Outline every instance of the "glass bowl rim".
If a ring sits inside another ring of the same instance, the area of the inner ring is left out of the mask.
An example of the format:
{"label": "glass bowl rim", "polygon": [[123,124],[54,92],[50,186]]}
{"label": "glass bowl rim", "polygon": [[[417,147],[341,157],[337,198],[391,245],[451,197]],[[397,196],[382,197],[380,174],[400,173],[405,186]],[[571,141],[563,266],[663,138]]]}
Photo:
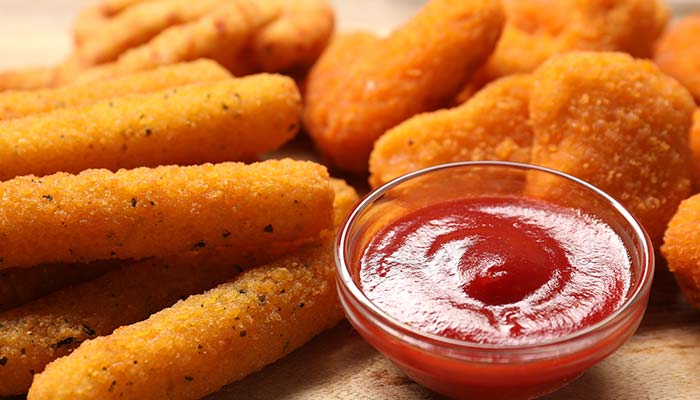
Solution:
{"label": "glass bowl rim", "polygon": [[[605,329],[621,320],[649,293],[654,274],[655,256],[650,238],[639,222],[629,211],[610,195],[590,183],[560,171],[536,165],[509,161],[465,161],[436,165],[411,172],[398,177],[371,191],[360,200],[346,217],[336,237],[334,248],[334,255],[338,280],[362,308],[380,321],[394,330],[434,345],[460,351],[469,350],[490,352],[496,350],[518,353],[536,350],[546,347],[561,345],[585,338]],[[423,331],[395,319],[371,302],[354,282],[346,262],[346,254],[347,236],[357,220],[367,208],[391,189],[407,181],[439,171],[462,167],[505,167],[528,171],[533,170],[554,175],[569,181],[592,192],[614,208],[634,232],[634,237],[641,243],[640,259],[642,266],[641,276],[637,277],[636,289],[628,297],[622,305],[604,319],[590,326],[570,334],[537,343],[508,345],[500,344],[485,344],[450,338]]]}

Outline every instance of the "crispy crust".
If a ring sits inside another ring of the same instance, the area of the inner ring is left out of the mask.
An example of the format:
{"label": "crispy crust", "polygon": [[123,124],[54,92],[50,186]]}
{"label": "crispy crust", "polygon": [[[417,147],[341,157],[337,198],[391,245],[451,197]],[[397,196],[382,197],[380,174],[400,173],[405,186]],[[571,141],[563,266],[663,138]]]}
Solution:
{"label": "crispy crust", "polygon": [[254,76],[179,87],[151,93],[130,95],[106,100],[85,107],[71,108],[9,121],[0,121],[0,181],[28,174],[40,176],[60,171],[77,173],[88,168],[105,168],[115,171],[120,168],[177,164],[184,165],[235,160],[249,160],[264,152],[276,149],[294,136],[298,129],[298,118],[301,107],[300,95],[292,79],[287,77],[261,74]]}
{"label": "crispy crust", "polygon": [[504,16],[500,3],[489,0],[456,1],[452,0],[432,0],[417,15],[384,39],[369,39],[365,36],[354,36],[349,39],[340,38],[325,52],[309,74],[306,90],[304,122],[316,146],[329,163],[346,170],[362,172],[367,170],[370,151],[375,140],[387,130],[417,113],[436,109],[446,104],[491,52],[500,34]]}
{"label": "crispy crust", "polygon": [[700,13],[684,17],[669,29],[658,41],[654,59],[662,71],[680,81],[685,87],[689,89],[697,101],[700,101],[700,43],[698,39],[700,35]]}
{"label": "crispy crust", "polygon": [[682,202],[669,224],[664,236],[664,243],[660,250],[668,262],[668,267],[674,274],[678,283],[689,303],[695,307],[700,309],[700,228],[700,195],[696,195]]}
{"label": "crispy crust", "polygon": [[325,168],[315,163],[289,160],[271,160],[249,165],[237,163],[208,164],[189,167],[174,166],[123,170],[113,173],[106,170],[88,170],[78,175],[60,173],[42,178],[24,177],[0,183],[0,269],[54,262],[87,262],[93,260],[139,258],[170,255],[209,247],[230,246],[251,254],[262,252],[273,243],[288,242],[316,237],[320,231],[331,226],[332,194]]}

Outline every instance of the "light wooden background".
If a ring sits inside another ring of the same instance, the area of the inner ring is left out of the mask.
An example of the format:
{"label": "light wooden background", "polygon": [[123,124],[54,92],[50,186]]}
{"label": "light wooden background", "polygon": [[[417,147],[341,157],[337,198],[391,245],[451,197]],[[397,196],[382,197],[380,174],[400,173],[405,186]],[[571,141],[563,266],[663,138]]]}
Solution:
{"label": "light wooden background", "polygon": [[[546,399],[554,400],[700,400],[700,313],[689,308],[678,293],[672,277],[660,264],[654,285],[650,307],[640,330],[626,346],[565,389]],[[389,362],[360,339],[346,322],[323,334],[287,358],[212,396],[210,400],[244,398],[248,400],[289,399],[433,399],[438,398],[407,379]],[[69,30],[73,15],[83,1],[79,0],[0,0],[0,69],[56,63],[70,50]],[[341,30],[370,28],[383,32],[409,16],[422,0],[335,0]],[[700,11],[700,0],[677,0],[672,2],[679,13],[692,9]]]}

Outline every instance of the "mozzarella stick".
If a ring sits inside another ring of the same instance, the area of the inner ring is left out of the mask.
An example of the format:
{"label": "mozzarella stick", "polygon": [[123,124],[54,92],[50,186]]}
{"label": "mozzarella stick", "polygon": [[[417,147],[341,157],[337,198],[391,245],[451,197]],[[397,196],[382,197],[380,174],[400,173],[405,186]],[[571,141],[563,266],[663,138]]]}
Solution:
{"label": "mozzarella stick", "polygon": [[4,71],[0,72],[0,92],[11,90],[29,90],[49,87],[52,83],[55,71],[54,68],[39,68],[32,68],[16,70]]}
{"label": "mozzarella stick", "polygon": [[260,154],[277,148],[295,135],[301,106],[299,93],[293,79],[279,75],[261,74],[249,77],[175,88],[147,94],[138,94],[106,100],[88,106],[55,111],[13,120],[0,121],[0,181],[30,174],[41,176],[61,171],[75,173],[91,168],[119,169],[173,164],[188,165],[211,162],[255,159]]}
{"label": "mozzarella stick", "polygon": [[294,241],[317,236],[321,230],[330,227],[333,195],[325,168],[315,163],[289,160],[271,160],[254,164],[226,163],[186,167],[172,166],[123,170],[113,173],[106,170],[89,170],[77,175],[60,173],[42,178],[27,176],[0,183],[0,269],[56,262],[85,262],[104,259],[136,259],[154,256],[165,256],[195,250],[227,246],[254,253],[263,252],[273,243]]}
{"label": "mozzarella stick", "polygon": [[[84,399],[105,398],[192,399],[200,398],[273,362],[301,346],[317,334],[339,322],[343,315],[336,293],[333,254],[333,235],[329,233],[322,244],[308,246],[275,262],[248,270],[234,279],[200,295],[193,296],[151,316],[148,320],[118,329],[110,335],[85,342],[71,354],[48,365],[44,372],[35,376],[28,399]],[[356,192],[336,181],[335,220],[337,224],[357,200]]]}
{"label": "mozzarella stick", "polygon": [[[279,13],[279,8],[269,2],[247,1],[224,2],[207,15],[196,20],[167,28],[147,43],[130,49],[120,55],[115,61],[99,65],[86,71],[77,77],[78,82],[83,82],[119,76],[137,71],[151,69],[161,65],[202,58],[210,58],[219,62],[235,74],[251,73],[248,64],[243,69],[230,59],[240,60],[238,54],[247,46],[254,33],[266,24],[274,20]],[[76,78],[69,73],[64,77],[60,77],[61,81],[71,81]]]}
{"label": "mozzarella stick", "polygon": [[[246,268],[259,263],[269,262],[291,251],[294,247],[282,245],[269,248],[266,252],[255,255],[246,255],[225,247],[202,253],[191,253],[160,259],[151,259],[125,264],[118,269],[89,282],[61,290],[22,307],[0,314],[0,356],[6,359],[4,367],[0,367],[0,396],[25,394],[29,388],[33,375],[42,371],[47,364],[57,358],[69,354],[85,340],[109,334],[118,327],[142,321],[155,312],[169,306],[191,294],[200,293],[232,278]],[[332,185],[335,192],[335,223],[339,224],[340,220],[357,199],[355,191],[342,181],[333,180]],[[30,337],[26,332],[34,332]]]}
{"label": "mozzarella stick", "polygon": [[106,20],[101,24],[94,26],[89,34],[80,42],[72,59],[77,60],[83,66],[90,66],[115,60],[122,53],[130,48],[145,43],[166,28],[195,20],[203,16],[221,2],[220,0],[200,0],[196,1],[186,0],[158,0],[136,4],[112,18]]}
{"label": "mozzarella stick", "polygon": [[148,93],[190,84],[220,81],[232,77],[230,73],[215,62],[203,59],[194,62],[177,64],[163,67],[118,78],[85,84],[80,84],[51,89],[19,91],[9,91],[0,93],[0,120],[18,118],[37,113],[66,108],[88,105],[102,100],[135,93]]}
{"label": "mozzarella stick", "polygon": [[116,260],[102,261],[87,264],[63,264],[41,265],[30,268],[16,268],[0,270],[0,312],[19,306],[46,295],[59,289],[76,284],[91,280],[119,266],[123,262]]}

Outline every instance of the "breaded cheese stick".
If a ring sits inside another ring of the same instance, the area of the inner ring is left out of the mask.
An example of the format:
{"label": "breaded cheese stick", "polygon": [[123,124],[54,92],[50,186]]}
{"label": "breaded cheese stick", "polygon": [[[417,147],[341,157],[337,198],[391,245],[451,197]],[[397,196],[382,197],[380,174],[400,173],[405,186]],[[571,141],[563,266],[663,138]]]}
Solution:
{"label": "breaded cheese stick", "polygon": [[176,164],[185,165],[213,162],[254,159],[258,154],[275,149],[293,137],[298,129],[298,119],[301,107],[299,94],[293,79],[279,75],[261,74],[243,78],[174,88],[147,94],[138,94],[106,100],[85,107],[71,108],[13,120],[0,121],[0,181],[30,174],[41,176],[61,171],[75,173],[90,168],[106,168],[113,171],[122,168]]}
{"label": "breaded cheese stick", "polygon": [[134,93],[148,93],[190,84],[219,81],[232,77],[230,73],[215,62],[203,59],[193,62],[176,64],[109,80],[93,82],[89,84],[80,84],[51,89],[19,91],[9,91],[0,93],[0,120],[24,117],[31,114],[66,108],[82,106],[102,100]]}
{"label": "breaded cheese stick", "polygon": [[[110,335],[85,342],[70,355],[51,363],[42,374],[36,376],[29,393],[29,399],[82,399],[105,398],[195,399],[216,391],[226,384],[238,380],[293,351],[323,330],[335,325],[343,315],[336,293],[333,254],[333,235],[329,234],[322,244],[309,246],[275,262],[246,271],[233,280],[203,294],[193,296],[151,316],[148,320],[118,329]],[[337,226],[357,200],[356,192],[336,180],[335,221]]]}
{"label": "breaded cheese stick", "polygon": [[46,295],[52,292],[65,287],[91,280],[103,274],[120,266],[123,262],[119,260],[110,260],[84,264],[61,264],[41,265],[30,268],[15,268],[0,270],[0,312],[19,306]]}
{"label": "breaded cheese stick", "polygon": [[122,53],[130,48],[145,43],[166,28],[191,21],[201,17],[221,3],[221,0],[156,0],[137,4],[126,9],[113,18],[104,20],[101,24],[95,25],[79,44],[71,59],[85,67],[115,60]]}
{"label": "breaded cheese stick", "polygon": [[263,251],[273,243],[287,242],[316,237],[320,231],[330,227],[333,195],[325,167],[311,162],[284,160],[270,160],[249,165],[234,163],[209,164],[188,167],[170,166],[124,170],[113,173],[106,170],[89,170],[77,175],[60,173],[42,178],[27,176],[0,183],[0,269],[54,262],[85,262],[104,259],[122,259],[172,255],[193,250],[229,246],[245,251]]}
{"label": "breaded cheese stick", "polygon": [[[0,396],[25,394],[29,388],[33,375],[41,372],[48,363],[71,352],[87,339],[110,334],[115,328],[144,320],[153,313],[167,307],[191,294],[200,293],[232,278],[244,269],[259,263],[269,262],[293,250],[293,246],[272,247],[257,255],[240,254],[234,249],[224,247],[201,253],[191,253],[158,259],[151,259],[125,264],[122,268],[80,285],[64,289],[19,308],[0,314],[0,356],[6,359],[4,367],[0,367]],[[335,221],[338,225],[341,218],[357,199],[355,191],[342,181],[331,180],[335,195]],[[32,332],[31,337],[25,332]]]}
{"label": "breaded cheese stick", "polygon": [[[151,69],[161,65],[201,58],[209,58],[217,61],[235,74],[251,73],[248,69],[240,70],[230,62],[248,43],[256,31],[276,17],[280,9],[267,2],[248,1],[223,2],[210,13],[196,20],[167,28],[147,43],[130,49],[121,54],[115,61],[99,65],[86,71],[77,77],[79,83],[119,76],[137,71]],[[58,78],[60,82],[70,82],[77,78],[69,71]]]}
{"label": "breaded cheese stick", "polygon": [[497,160],[521,162],[529,162],[533,137],[528,108],[531,79],[530,75],[512,75],[491,83],[464,104],[453,109],[444,110],[416,115],[393,128],[377,140],[370,158],[370,186],[377,187],[403,174],[423,168],[449,162],[483,160]]}
{"label": "breaded cheese stick", "polygon": [[31,68],[15,70],[5,71],[0,72],[0,92],[11,90],[29,90],[43,88],[50,86],[55,72],[55,69],[51,67],[41,68],[43,67],[37,67],[35,68]]}

